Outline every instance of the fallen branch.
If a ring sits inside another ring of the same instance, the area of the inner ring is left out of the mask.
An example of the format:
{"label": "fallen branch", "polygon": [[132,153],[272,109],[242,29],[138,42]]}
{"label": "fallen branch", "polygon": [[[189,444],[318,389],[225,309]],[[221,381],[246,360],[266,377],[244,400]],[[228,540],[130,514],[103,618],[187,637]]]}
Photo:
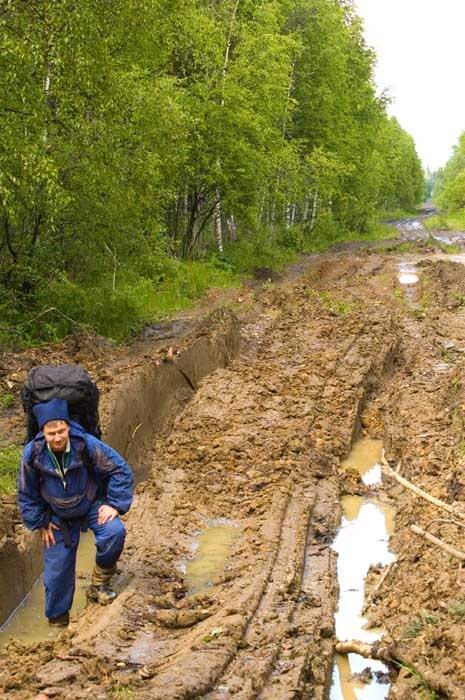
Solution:
{"label": "fallen branch", "polygon": [[426,669],[414,664],[405,658],[399,651],[394,644],[389,645],[380,640],[370,645],[356,640],[335,643],[335,651],[340,654],[344,655],[354,653],[359,655],[367,659],[375,659],[387,664],[392,664],[398,668],[403,668],[410,672],[418,681],[422,687],[427,688],[438,693],[442,697],[446,697],[450,700],[462,700],[463,696],[463,688],[456,685],[453,681],[434,670]]}
{"label": "fallen branch", "polygon": [[428,530],[434,525],[439,524],[437,523],[446,524],[450,524],[460,528],[465,528],[465,522],[461,522],[453,519],[439,518],[432,520],[426,527],[425,529]]}
{"label": "fallen branch", "polygon": [[344,655],[352,653],[358,654],[364,658],[378,660],[387,663],[394,663],[399,660],[395,653],[394,647],[391,645],[382,644],[379,640],[371,644],[355,640],[349,640],[351,641],[337,642],[335,646],[335,651],[340,654]]}
{"label": "fallen branch", "polygon": [[462,561],[465,561],[465,553],[446,543],[441,540],[415,524],[411,525],[411,530],[416,534],[421,536],[428,541],[436,545],[446,553]]}
{"label": "fallen branch", "polygon": [[378,582],[374,588],[371,595],[370,603],[375,600],[380,590],[387,578],[398,564],[398,562],[396,561],[388,565],[381,576]]}
{"label": "fallen branch", "polygon": [[383,453],[381,460],[383,470],[386,474],[394,479],[403,486],[435,506],[444,510],[462,520],[465,520],[465,514],[446,503],[422,490],[393,470],[389,465]]}

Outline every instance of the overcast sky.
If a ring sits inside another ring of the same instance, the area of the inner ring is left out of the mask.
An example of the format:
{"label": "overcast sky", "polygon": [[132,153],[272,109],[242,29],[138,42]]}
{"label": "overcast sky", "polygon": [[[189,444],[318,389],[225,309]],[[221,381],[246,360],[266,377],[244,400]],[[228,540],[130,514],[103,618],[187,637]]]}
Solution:
{"label": "overcast sky", "polygon": [[419,155],[424,165],[434,169],[445,164],[451,153],[452,148],[465,128],[465,0],[359,0],[355,0],[360,15],[364,20],[367,43],[374,48],[378,57],[376,81],[380,90],[388,88],[393,101],[389,112],[397,117],[402,127],[414,137]]}

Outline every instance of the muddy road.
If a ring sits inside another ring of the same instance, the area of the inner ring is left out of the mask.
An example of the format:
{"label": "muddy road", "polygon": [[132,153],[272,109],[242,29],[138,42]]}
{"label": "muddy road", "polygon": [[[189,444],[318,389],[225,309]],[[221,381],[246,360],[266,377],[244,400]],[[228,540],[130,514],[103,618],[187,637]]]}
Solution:
{"label": "muddy road", "polygon": [[[0,694],[9,698],[145,698],[272,699],[381,698],[465,698],[465,665],[462,652],[465,634],[465,580],[461,561],[410,530],[415,523],[459,550],[465,550],[465,534],[461,523],[384,475],[382,483],[367,484],[355,470],[342,465],[357,439],[365,436],[383,446],[390,465],[410,481],[465,514],[465,268],[463,262],[421,242],[408,253],[349,250],[309,258],[280,283],[242,290],[236,301],[242,345],[196,383],[171,412],[177,416],[148,442],[148,431],[135,458],[147,464],[127,521],[128,537],[117,583],[120,592],[116,603],[105,609],[93,605],[74,616],[69,630],[57,638],[26,644],[13,639],[0,650]],[[378,674],[368,688],[361,682],[331,690],[339,589],[334,541],[340,527],[346,495],[375,498],[393,510],[395,523],[389,539],[390,564],[373,561],[366,580],[364,617],[404,661]],[[150,421],[151,408],[141,405],[137,420],[132,416],[131,449],[139,442],[134,426]],[[203,334],[182,341],[185,350]],[[120,356],[106,367],[114,366],[125,366]],[[409,279],[399,280],[407,264]]]}

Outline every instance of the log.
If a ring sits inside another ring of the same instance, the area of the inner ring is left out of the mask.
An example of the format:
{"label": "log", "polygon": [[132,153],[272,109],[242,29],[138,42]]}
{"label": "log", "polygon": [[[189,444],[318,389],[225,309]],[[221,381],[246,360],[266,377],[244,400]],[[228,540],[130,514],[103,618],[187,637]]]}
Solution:
{"label": "log", "polygon": [[436,545],[446,553],[462,561],[465,561],[465,553],[446,543],[420,527],[415,524],[411,525],[411,530],[416,534],[421,536],[428,541]]}
{"label": "log", "polygon": [[343,641],[345,642],[338,641],[335,645],[335,651],[340,654],[344,655],[352,653],[358,654],[364,658],[378,660],[387,663],[395,663],[398,659],[394,651],[394,648],[390,645],[382,644],[379,640],[371,644],[355,640]]}
{"label": "log", "polygon": [[387,462],[383,453],[381,461],[383,472],[411,491],[425,500],[439,508],[444,510],[458,518],[465,521],[465,514],[452,506],[437,498],[432,496],[403,477],[391,468]]}

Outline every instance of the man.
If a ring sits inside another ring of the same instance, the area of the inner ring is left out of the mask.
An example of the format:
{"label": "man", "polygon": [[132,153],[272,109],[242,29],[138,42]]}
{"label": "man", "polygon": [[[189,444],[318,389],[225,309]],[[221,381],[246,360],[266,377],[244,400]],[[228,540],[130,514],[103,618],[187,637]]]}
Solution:
{"label": "man", "polygon": [[55,399],[32,407],[41,432],[25,446],[20,465],[18,481],[18,501],[24,523],[29,530],[39,530],[44,546],[45,613],[51,625],[64,626],[69,625],[69,612],[74,597],[76,555],[81,532],[89,527],[94,533],[96,541],[96,561],[87,598],[101,604],[111,603],[116,596],[109,584],[124,546],[125,529],[118,516],[127,512],[131,505],[133,493],[133,480],[131,468],[115,450],[83,430],[79,424],[70,420],[67,401]]}

